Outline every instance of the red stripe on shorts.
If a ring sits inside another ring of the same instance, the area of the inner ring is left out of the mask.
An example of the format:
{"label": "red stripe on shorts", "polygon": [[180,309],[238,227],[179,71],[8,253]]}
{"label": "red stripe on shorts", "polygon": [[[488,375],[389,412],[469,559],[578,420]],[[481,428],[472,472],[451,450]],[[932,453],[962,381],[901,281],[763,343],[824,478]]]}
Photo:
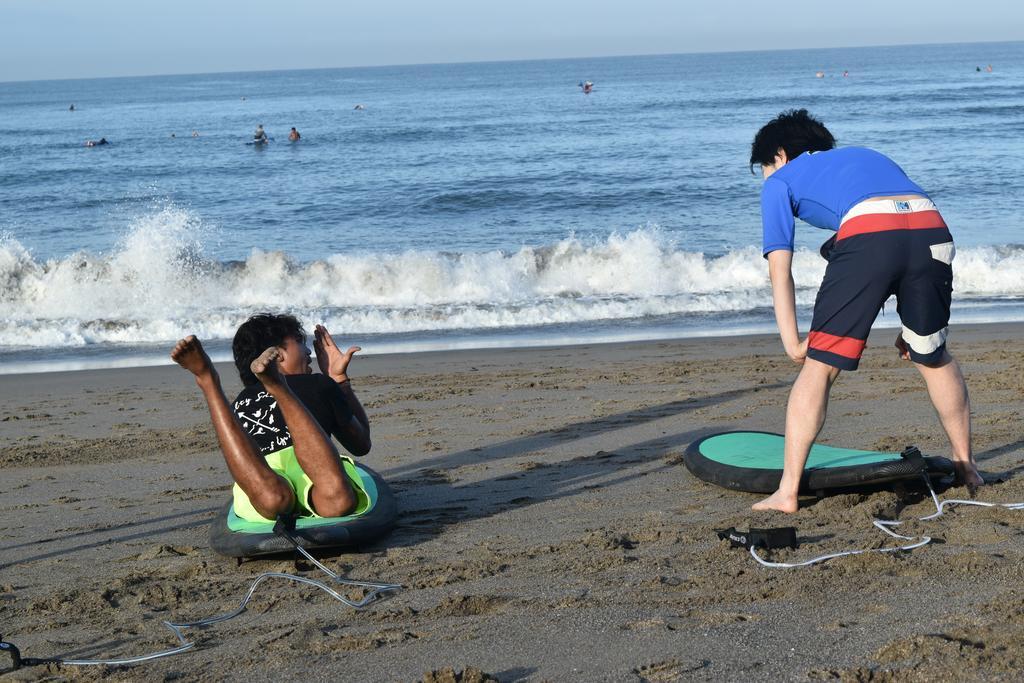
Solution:
{"label": "red stripe on shorts", "polygon": [[865,214],[849,219],[842,224],[837,235],[837,241],[856,235],[870,233],[895,230],[943,228],[947,227],[940,213],[935,210],[928,210],[901,214]]}
{"label": "red stripe on shorts", "polygon": [[809,342],[809,347],[817,350],[830,352],[851,359],[860,359],[866,344],[866,340],[861,340],[850,337],[838,336],[819,331],[811,331],[808,338]]}

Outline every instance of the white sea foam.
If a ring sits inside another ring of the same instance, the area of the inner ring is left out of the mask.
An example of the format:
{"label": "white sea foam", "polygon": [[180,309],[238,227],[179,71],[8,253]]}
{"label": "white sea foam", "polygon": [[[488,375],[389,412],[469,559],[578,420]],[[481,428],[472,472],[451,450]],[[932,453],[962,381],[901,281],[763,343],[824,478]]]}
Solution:
{"label": "white sea foam", "polygon": [[[297,263],[284,252],[255,250],[242,263],[223,263],[204,257],[202,223],[187,211],[171,206],[137,221],[118,247],[109,254],[80,253],[41,262],[13,238],[0,238],[0,347],[73,347],[170,341],[189,331],[205,338],[230,338],[241,321],[257,310],[288,310],[310,324],[321,320],[348,335],[515,329],[563,323],[701,316],[705,319],[757,312],[770,317],[771,296],[765,263],[754,245],[715,256],[680,249],[670,235],[650,228],[590,241],[571,236],[550,245],[522,248],[514,252],[453,253],[414,251],[394,254],[340,253],[313,262]],[[957,255],[955,288],[958,301],[1024,296],[1024,246],[962,248]],[[799,250],[794,257],[798,305],[810,306],[826,263],[814,252]]]}

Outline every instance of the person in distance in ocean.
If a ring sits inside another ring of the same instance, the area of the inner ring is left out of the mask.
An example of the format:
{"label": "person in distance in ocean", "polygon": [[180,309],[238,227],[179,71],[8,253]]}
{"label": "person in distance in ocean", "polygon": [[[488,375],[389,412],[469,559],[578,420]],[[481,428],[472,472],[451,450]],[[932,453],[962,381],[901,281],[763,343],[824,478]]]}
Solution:
{"label": "person in distance in ocean", "polygon": [[[796,512],[799,483],[811,446],[824,424],[830,389],[842,370],[856,371],[873,321],[889,295],[895,295],[902,328],[895,342],[901,358],[912,361],[921,374],[950,443],[958,482],[972,489],[982,483],[971,450],[970,406],[967,387],[960,368],[946,346],[952,286],[953,242],[945,222],[925,191],[907,177],[899,166],[881,153],[862,147],[835,148],[835,139],[824,125],[803,109],[783,112],[760,129],[752,142],[750,164],[760,166],[765,181],[762,188],[763,254],[768,261],[776,319],[786,354],[802,367],[790,393],[786,415],[784,471],[778,490],[752,509]],[[797,328],[792,270],[795,218],[836,232],[820,250],[829,262],[815,302],[809,335],[801,341]]]}
{"label": "person in distance in ocean", "polygon": [[293,142],[297,141],[301,139],[301,135],[296,129],[295,127],[291,127],[289,134],[288,139]]}
{"label": "person in distance in ocean", "polygon": [[192,373],[205,398],[225,461],[235,482],[233,497],[235,511],[240,517],[256,521],[273,520],[280,514],[325,517],[344,516],[357,505],[356,494],[345,473],[331,434],[354,456],[366,455],[371,448],[369,420],[351,386],[347,371],[358,346],[341,352],[326,328],[317,324],[314,335],[314,347],[321,374],[312,374],[310,351],[305,343],[306,333],[297,319],[289,315],[260,314],[252,317],[240,326],[233,340],[233,357],[244,387],[232,403],[227,401],[217,372],[195,335],[179,340],[170,354],[174,361]]}
{"label": "person in distance in ocean", "polygon": [[254,142],[262,144],[268,142],[268,137],[261,123],[258,125],[254,133]]}

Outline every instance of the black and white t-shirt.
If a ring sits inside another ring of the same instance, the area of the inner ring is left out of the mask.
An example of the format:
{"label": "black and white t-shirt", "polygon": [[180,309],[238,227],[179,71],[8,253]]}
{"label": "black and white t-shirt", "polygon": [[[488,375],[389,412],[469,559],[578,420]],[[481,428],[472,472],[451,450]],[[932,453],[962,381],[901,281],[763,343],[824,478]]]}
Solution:
{"label": "black and white t-shirt", "polygon": [[[244,388],[233,402],[233,408],[243,427],[254,440],[264,455],[292,446],[292,439],[276,401],[265,389],[262,384],[258,383]],[[286,375],[285,379],[292,391],[306,407],[327,434],[338,438],[342,426],[352,419],[352,413],[338,385],[331,379],[321,374],[304,375]]]}

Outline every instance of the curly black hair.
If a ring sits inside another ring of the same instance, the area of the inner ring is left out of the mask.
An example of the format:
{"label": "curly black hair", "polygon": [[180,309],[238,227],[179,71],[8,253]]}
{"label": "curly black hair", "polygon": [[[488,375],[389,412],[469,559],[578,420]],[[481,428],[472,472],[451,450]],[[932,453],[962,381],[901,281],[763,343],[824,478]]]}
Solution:
{"label": "curly black hair", "polygon": [[300,343],[304,343],[307,335],[302,325],[296,317],[286,314],[261,313],[252,316],[239,327],[233,339],[232,348],[234,361],[242,383],[246,386],[256,385],[259,381],[250,369],[251,362],[270,346],[282,346],[289,337],[295,337]]}
{"label": "curly black hair", "polygon": [[751,147],[750,166],[753,174],[755,165],[772,165],[780,148],[784,150],[788,159],[792,160],[805,151],[826,151],[834,148],[836,144],[835,138],[821,122],[809,114],[806,109],[795,109],[782,112],[759,130],[755,136]]}

